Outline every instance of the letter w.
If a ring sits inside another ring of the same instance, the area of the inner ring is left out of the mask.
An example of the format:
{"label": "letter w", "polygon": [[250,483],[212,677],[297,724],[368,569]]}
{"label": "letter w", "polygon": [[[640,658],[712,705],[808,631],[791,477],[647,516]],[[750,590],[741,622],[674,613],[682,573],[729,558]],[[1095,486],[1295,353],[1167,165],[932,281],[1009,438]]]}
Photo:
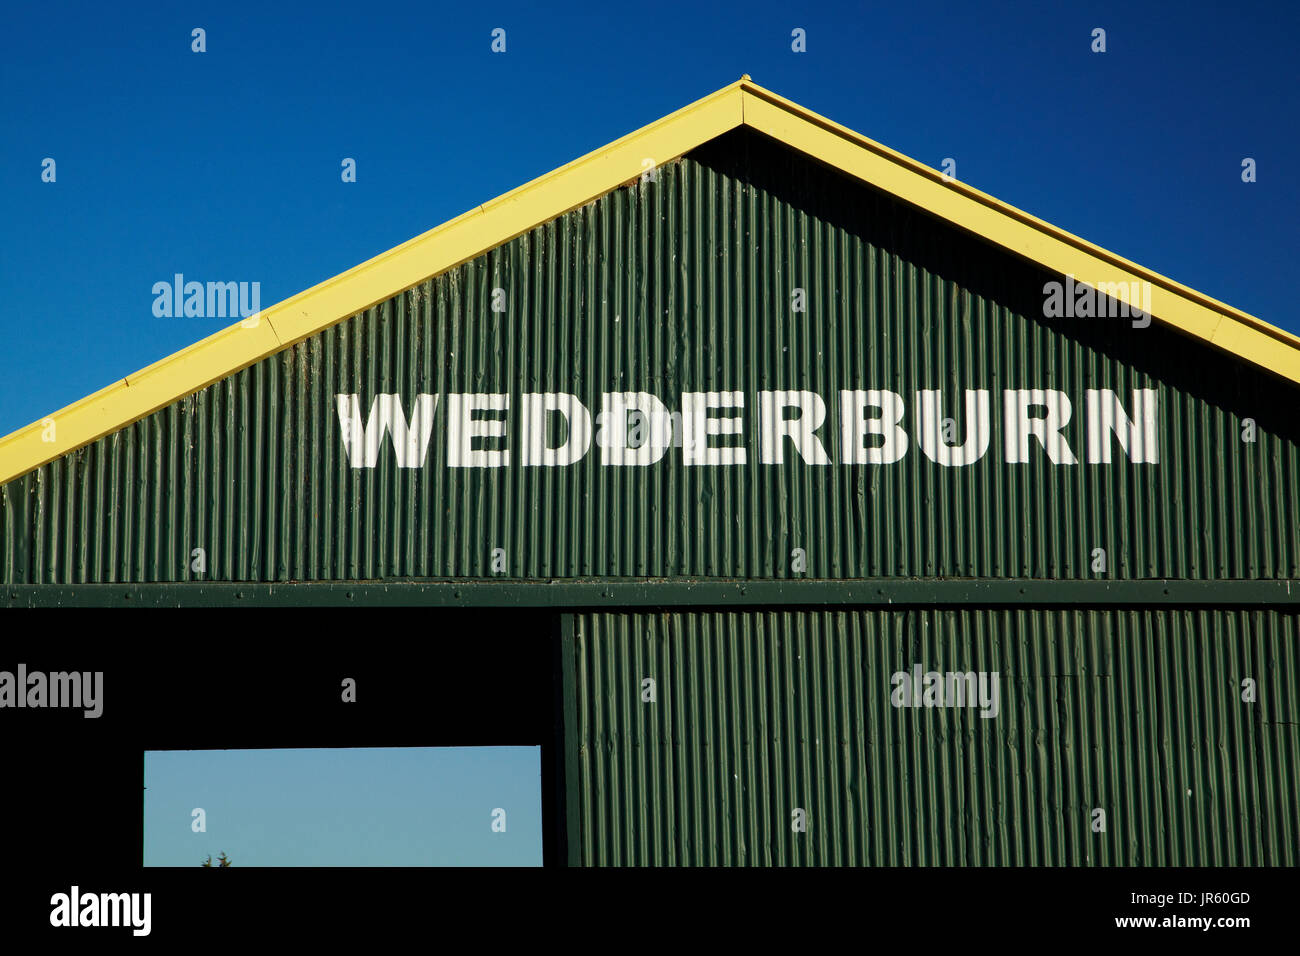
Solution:
{"label": "letter w", "polygon": [[363,427],[359,396],[355,394],[336,394],[336,400],[343,441],[352,468],[374,468],[377,464],[380,446],[385,432],[391,432],[393,446],[398,466],[405,468],[422,467],[427,453],[438,396],[423,393],[416,396],[414,411],[408,425],[398,394],[377,394],[373,401],[367,419]]}

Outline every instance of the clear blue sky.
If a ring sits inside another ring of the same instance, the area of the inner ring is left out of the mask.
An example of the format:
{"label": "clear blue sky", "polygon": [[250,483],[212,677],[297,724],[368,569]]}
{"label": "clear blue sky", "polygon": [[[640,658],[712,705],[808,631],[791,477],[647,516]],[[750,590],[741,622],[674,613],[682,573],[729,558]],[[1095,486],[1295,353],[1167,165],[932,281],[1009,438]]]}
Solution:
{"label": "clear blue sky", "polygon": [[[1039,0],[991,4],[699,2],[570,6],[515,2],[484,4],[259,3],[16,4],[6,10],[0,57],[4,110],[0,133],[0,212],[4,225],[0,283],[0,434],[25,425],[230,323],[216,319],[154,318],[152,286],[178,272],[202,281],[259,281],[263,307],[292,295],[749,73],[757,82],[934,167],[953,156],[958,178],[1144,265],[1293,331],[1300,183],[1291,168],[1300,151],[1294,45],[1300,33],[1300,6],[1288,3],[1044,3]],[[1258,162],[1258,183],[1242,184],[1239,164],[1248,155]],[[1107,29],[1108,53],[1090,53],[1091,29]],[[507,53],[489,52],[492,28],[507,29]],[[357,159],[358,182],[340,182],[342,158]],[[190,30],[207,30],[207,53],[191,53]],[[40,182],[43,158],[57,160],[57,183]],[[790,32],[807,30],[807,53],[790,52]]]}
{"label": "clear blue sky", "polygon": [[[152,751],[145,754],[144,862],[146,866],[197,866],[210,854],[215,862],[223,850],[236,866],[376,866],[489,865],[540,866],[542,862],[540,747],[461,747],[457,748],[372,748],[186,751]],[[206,811],[206,832],[193,832],[195,808]],[[505,832],[493,832],[493,811],[505,809]]]}

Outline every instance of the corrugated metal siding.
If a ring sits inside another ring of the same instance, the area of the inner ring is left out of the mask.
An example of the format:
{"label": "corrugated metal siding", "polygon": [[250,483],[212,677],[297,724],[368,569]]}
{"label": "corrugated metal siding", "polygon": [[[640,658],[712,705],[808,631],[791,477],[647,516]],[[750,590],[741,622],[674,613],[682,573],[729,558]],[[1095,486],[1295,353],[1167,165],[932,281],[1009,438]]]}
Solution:
{"label": "corrugated metal siding", "polygon": [[[1157,326],[1137,331],[1123,321],[1041,319],[1043,273],[748,132],[740,131],[656,171],[658,180],[623,188],[5,486],[0,492],[0,579],[9,583],[492,576],[492,549],[506,550],[506,577],[665,576],[787,577],[964,576],[1088,578],[1093,548],[1106,549],[1109,577],[1300,578],[1300,458],[1294,388]],[[680,391],[744,390],[750,465],[682,468],[679,448],[651,468],[601,468],[596,450],[567,468],[448,469],[444,445],[448,391],[572,391],[596,413],[601,391],[645,389],[678,408]],[[1161,465],[1051,466],[1036,446],[1029,465],[1006,465],[1001,458],[1000,388],[1061,388],[1075,405],[1066,436],[1083,459],[1083,389],[1152,387],[1160,393]],[[809,388],[827,399],[830,416],[820,435],[838,460],[838,388],[888,388],[905,396],[912,447],[899,465],[759,465],[754,433],[756,390]],[[421,469],[397,469],[388,445],[373,472],[347,467],[332,398],[337,393],[400,393],[408,413],[418,392],[441,394],[429,461]],[[947,415],[958,417],[961,388],[994,390],[989,454],[970,468],[941,468],[915,445],[914,392],[943,388]],[[1261,428],[1256,444],[1238,438],[1246,416]],[[507,312],[490,310],[493,288],[507,290]],[[207,574],[190,571],[194,548],[206,551]],[[805,290],[808,312],[790,312],[795,287]],[[790,570],[795,547],[807,552],[806,572]]]}
{"label": "corrugated metal siding", "polygon": [[[580,860],[585,864],[1165,865],[1295,865],[1300,859],[1300,635],[1295,614],[1256,612],[923,610],[579,614],[575,623],[576,686]],[[895,708],[890,703],[891,675],[917,664],[934,671],[998,671],[1001,713],[987,720],[968,710]],[[1244,704],[1241,681],[1254,678],[1259,699]],[[807,832],[792,832],[793,808],[807,812]],[[1091,831],[1094,807],[1106,811],[1106,832]],[[644,678],[655,679],[656,702],[641,700]]]}

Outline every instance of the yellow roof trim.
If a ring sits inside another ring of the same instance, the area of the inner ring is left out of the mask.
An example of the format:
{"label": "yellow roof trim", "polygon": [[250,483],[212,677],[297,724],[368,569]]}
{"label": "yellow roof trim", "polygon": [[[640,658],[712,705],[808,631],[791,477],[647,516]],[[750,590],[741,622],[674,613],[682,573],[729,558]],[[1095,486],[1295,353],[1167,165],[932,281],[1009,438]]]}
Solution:
{"label": "yellow roof trim", "polygon": [[1300,384],[1300,338],[1074,236],[763,89],[745,78],[645,127],[174,354],[0,440],[0,484],[129,424],[427,279],[475,257],[639,177],[646,157],[661,165],[743,123],[848,174],[876,186],[1055,272],[1090,284],[1121,283],[1121,299],[1133,281],[1150,283],[1149,311],[1159,320]]}
{"label": "yellow roof trim", "polygon": [[1152,286],[1150,312],[1160,321],[1219,346],[1292,381],[1300,382],[1300,338],[1056,227],[957,180],[951,178],[753,84],[743,84],[745,124],[846,173],[874,185],[1053,271],[1095,286],[1101,283],[1122,283],[1120,298],[1134,306],[1126,291],[1132,282],[1147,282]]}

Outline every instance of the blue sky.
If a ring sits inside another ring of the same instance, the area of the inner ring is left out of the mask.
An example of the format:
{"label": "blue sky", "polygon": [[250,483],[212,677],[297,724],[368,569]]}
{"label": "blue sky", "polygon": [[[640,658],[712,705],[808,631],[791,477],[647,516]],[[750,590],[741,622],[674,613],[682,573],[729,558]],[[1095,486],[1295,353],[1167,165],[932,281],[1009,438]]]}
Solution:
{"label": "blue sky", "polygon": [[[1269,3],[1010,3],[936,7],[911,3],[668,3],[562,7],[534,2],[442,5],[220,3],[22,4],[8,9],[0,49],[4,120],[0,127],[0,342],[0,435],[23,426],[230,323],[226,320],[154,317],[152,286],[178,273],[202,281],[258,281],[267,307],[749,73],[759,83],[934,167],[954,157],[957,177],[1063,228],[1284,328],[1300,332],[1293,299],[1300,186],[1289,165],[1300,149],[1293,43],[1300,30],[1300,7]],[[1091,30],[1107,29],[1107,53],[1090,52]],[[342,158],[357,159],[357,183],[340,181]],[[1257,160],[1258,182],[1241,183],[1242,158]],[[207,53],[191,53],[192,28],[206,29]],[[807,30],[807,53],[789,49],[794,27]],[[494,27],[506,29],[506,53],[489,51]],[[56,182],[40,181],[45,157],[56,160]]]}
{"label": "blue sky", "polygon": [[[540,747],[462,747],[458,748],[369,748],[187,751],[153,751],[145,753],[144,865],[149,866],[198,866],[207,857],[226,853],[234,866],[321,866],[542,865]],[[205,811],[206,832],[193,831],[195,808]],[[503,833],[492,829],[496,809],[505,809]]]}

